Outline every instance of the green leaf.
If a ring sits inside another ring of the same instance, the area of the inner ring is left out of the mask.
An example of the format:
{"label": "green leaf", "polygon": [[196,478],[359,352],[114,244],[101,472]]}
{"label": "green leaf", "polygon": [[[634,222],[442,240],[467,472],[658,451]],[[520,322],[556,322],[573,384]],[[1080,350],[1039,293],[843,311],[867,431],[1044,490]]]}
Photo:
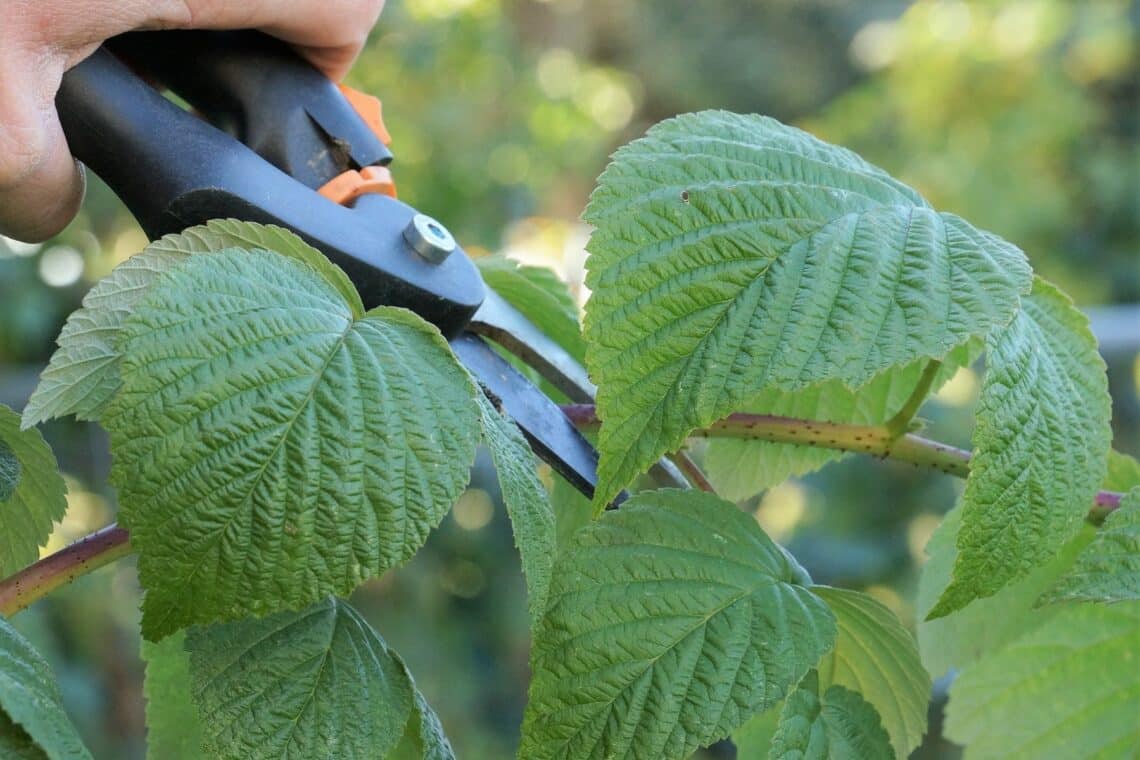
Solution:
{"label": "green leaf", "polygon": [[330,593],[343,593],[413,555],[465,487],[478,436],[477,391],[437,330],[410,312],[383,306],[357,318],[338,290],[306,265],[273,253],[232,251],[194,256],[158,280],[122,328],[122,388],[104,415],[115,457],[111,478],[119,490],[122,517],[140,554],[138,571],[145,589],[143,632],[153,640],[188,625],[302,607]]}
{"label": "green leaf", "polygon": [[552,473],[549,493],[552,508],[555,513],[558,550],[570,543],[575,532],[591,522],[594,514],[590,500],[557,473]]}
{"label": "green leaf", "polygon": [[679,447],[689,432],[745,407],[763,389],[794,391],[831,379],[857,389],[885,369],[945,355],[954,348],[1009,321],[1018,307],[1018,294],[1030,288],[1030,270],[1020,250],[952,215],[933,211],[917,193],[850,153],[765,117],[705,112],[670,119],[653,127],[646,136],[618,150],[599,182],[583,219],[597,227],[590,240],[587,284],[593,292],[586,313],[587,364],[597,385],[601,459],[596,505],[607,503],[617,491],[662,454]]}
{"label": "green leaf", "polygon": [[779,720],[782,710],[783,702],[779,702],[765,711],[755,715],[732,734],[732,741],[737,750],[737,757],[743,760],[754,758],[758,759],[767,757],[779,724]]}
{"label": "green leaf", "polygon": [[1121,453],[1111,449],[1108,458],[1106,478],[1101,486],[1104,490],[1126,492],[1137,486],[1140,486],[1140,461],[1126,454]]}
{"label": "green leaf", "polygon": [[197,708],[191,699],[190,688],[191,681],[189,653],[185,649],[185,631],[179,631],[156,643],[143,640],[141,652],[146,665],[144,695],[146,700],[147,756],[153,760],[187,760],[201,756],[203,743],[201,726]]}
{"label": "green leaf", "polygon": [[953,570],[953,579],[928,616],[934,618],[961,608],[976,599],[987,597],[1048,562],[1078,533],[1104,475],[1111,438],[1111,407],[1104,364],[1084,316],[1063,293],[1039,277],[1014,321],[987,340],[987,368],[977,412],[970,472],[963,498],[962,526],[957,539],[958,554]]}
{"label": "green leaf", "polygon": [[1125,602],[1113,605],[1065,604],[1047,623],[961,673],[951,688],[944,734],[954,741],[968,746],[966,757],[970,760],[989,758],[1099,758],[1133,758],[1140,743],[1140,722],[1136,718],[1136,706],[1140,701],[1140,681],[1135,664],[1140,645],[1140,602]]}
{"label": "green leaf", "polygon": [[[900,369],[885,370],[858,390],[852,390],[839,381],[825,381],[797,391],[764,390],[760,392],[745,408],[749,412],[823,421],[864,425],[884,423],[898,412],[911,395],[923,374],[929,360],[920,360]],[[703,468],[720,495],[734,501],[746,499],[791,477],[803,475],[844,457],[849,452],[812,446],[723,437],[710,439]],[[981,341],[972,340],[950,353],[943,362],[931,387],[932,392],[949,380],[960,367],[970,365],[980,353]]]}
{"label": "green leaf", "polygon": [[585,345],[578,318],[578,308],[566,285],[553,270],[545,267],[522,265],[503,256],[495,255],[477,259],[476,263],[486,284],[522,313],[532,323],[580,362],[585,358]]}
{"label": "green leaf", "polygon": [[762,532],[753,519],[714,495],[690,491],[661,490],[641,493],[579,531],[556,561],[548,608],[533,644],[530,698],[524,719],[520,758],[679,758],[734,731],[752,715],[782,699],[831,646],[835,635],[835,622],[825,603],[803,586],[807,574]]}
{"label": "green leaf", "polygon": [[[839,685],[823,687],[816,672],[812,670],[807,674],[798,688],[785,702],[768,757],[777,760],[892,760],[896,757],[887,734],[880,723],[876,710],[857,693]],[[819,692],[825,688],[822,699]]]}
{"label": "green leaf", "polygon": [[834,649],[823,658],[818,667],[821,689],[828,690],[833,684],[846,687],[856,692],[877,711],[888,734],[896,756],[905,758],[919,745],[926,730],[931,681],[920,659],[915,639],[888,608],[864,593],[827,587],[816,587],[812,590],[827,602],[836,619],[838,632]]}
{"label": "green leaf", "polygon": [[413,709],[414,691],[402,664],[367,623],[348,604],[329,597],[304,610],[189,630],[185,645],[190,654],[193,698],[198,707],[204,735],[205,755],[212,758],[383,758],[398,745]]}
{"label": "green leaf", "polygon": [[1054,584],[1072,565],[1082,550],[1092,541],[1096,531],[1088,524],[1046,564],[1032,571],[1024,578],[1008,585],[990,597],[974,601],[967,607],[944,617],[931,620],[928,614],[951,579],[951,571],[957,555],[956,542],[961,523],[962,509],[960,505],[948,513],[925,548],[929,559],[921,571],[916,604],[918,621],[917,635],[922,662],[932,677],[940,677],[951,669],[965,667],[991,652],[997,651],[1016,638],[1044,623],[1054,615],[1057,608],[1034,608],[1040,595]]}
{"label": "green leaf", "polygon": [[401,742],[389,757],[389,760],[455,760],[455,753],[443,730],[438,717],[421,693],[417,689],[413,708]]}
{"label": "green leaf", "polygon": [[20,415],[0,404],[0,578],[6,577],[36,560],[41,546],[45,544],[52,530],[53,522],[61,519],[67,510],[66,486],[60,474],[54,455],[38,430],[20,430]]}
{"label": "green leaf", "polygon": [[[0,617],[0,709],[6,719],[0,722],[0,749],[14,747],[28,757],[37,757],[27,746],[25,734],[52,760],[91,757],[63,708],[59,687],[50,667],[29,642],[17,633],[6,620]],[[10,730],[13,725],[19,727],[24,733]]]}
{"label": "green leaf", "polygon": [[4,713],[0,711],[0,756],[8,760],[45,760],[49,757],[28,734],[25,730],[15,723]]}
{"label": "green leaf", "polygon": [[358,295],[345,275],[318,251],[287,230],[277,227],[233,220],[214,220],[204,225],[190,228],[180,233],[165,236],[122,264],[92,288],[83,301],[83,307],[70,315],[57,340],[59,348],[53,355],[23,413],[23,427],[27,428],[46,420],[73,414],[79,419],[97,421],[119,388],[119,360],[118,334],[123,324],[160,275],[178,265],[192,253],[215,252],[235,248],[269,250],[297,259],[316,269],[341,293],[357,315],[363,311]]}
{"label": "green leaf", "polygon": [[1119,508],[1110,514],[1092,541],[1078,556],[1075,563],[1059,581],[1040,598],[1043,603],[1073,600],[1100,602],[1117,602],[1127,600],[1140,600],[1140,485],[1125,495]]}
{"label": "green leaf", "polygon": [[536,473],[537,461],[520,430],[494,407],[484,394],[479,393],[484,441],[491,452],[505,505],[510,517],[527,584],[532,629],[536,626],[545,609],[556,545],[555,517],[545,489]]}

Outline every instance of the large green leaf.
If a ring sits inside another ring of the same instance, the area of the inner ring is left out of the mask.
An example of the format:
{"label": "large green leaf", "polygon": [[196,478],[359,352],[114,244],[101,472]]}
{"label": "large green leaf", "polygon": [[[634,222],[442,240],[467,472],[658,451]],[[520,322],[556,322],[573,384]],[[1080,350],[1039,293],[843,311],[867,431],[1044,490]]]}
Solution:
{"label": "large green leaf", "polygon": [[987,597],[1053,559],[1064,545],[1077,535],[1104,475],[1111,438],[1111,407],[1104,365],[1085,316],[1074,307],[1069,297],[1038,277],[1023,309],[1009,326],[994,333],[987,342],[987,369],[978,406],[970,474],[963,497],[962,525],[957,538],[958,553],[951,582],[928,616],[938,617],[961,608],[976,599]]}
{"label": "large green leaf", "polygon": [[[455,753],[445,733],[437,715],[427,702],[423,695],[417,689],[414,702],[401,742],[388,757],[389,760],[455,760]],[[412,677],[408,673],[409,683]]]}
{"label": "large green leaf", "polygon": [[783,702],[779,702],[765,711],[755,715],[739,728],[732,733],[732,741],[737,750],[737,757],[743,760],[766,758],[770,750],[774,736],[779,726],[779,721],[783,706]]}
{"label": "large green leaf", "polygon": [[893,760],[896,756],[887,733],[881,725],[876,710],[857,693],[837,684],[829,687],[822,684],[816,671],[811,670],[784,704],[768,756],[772,760]]}
{"label": "large green leaf", "polygon": [[263,251],[232,251],[194,256],[159,279],[122,328],[121,390],[103,415],[115,456],[112,477],[119,490],[123,519],[140,554],[139,573],[146,590],[143,633],[152,640],[190,624],[302,607],[330,593],[342,593],[413,555],[465,487],[478,436],[477,390],[436,329],[410,312],[383,306],[358,318],[337,288],[304,263]]}
{"label": "large green leaf", "polygon": [[202,730],[197,708],[191,697],[190,688],[191,683],[189,654],[185,649],[185,631],[179,631],[158,642],[142,641],[141,653],[146,665],[144,692],[146,701],[147,757],[153,760],[190,760],[202,756]]}
{"label": "large green leaf", "polygon": [[817,586],[814,592],[825,600],[836,618],[838,631],[834,650],[825,656],[818,666],[821,690],[827,692],[833,684],[846,687],[856,692],[877,711],[888,734],[896,756],[905,758],[920,744],[926,729],[931,680],[923,667],[914,638],[889,609],[869,596],[855,591]]}
{"label": "large green leaf", "polygon": [[[747,405],[747,412],[814,420],[862,425],[883,423],[896,414],[913,393],[929,363],[923,359],[902,368],[884,371],[856,391],[836,380],[822,382],[794,392],[770,389],[762,391]],[[703,464],[705,471],[721,496],[736,501],[748,498],[791,477],[805,474],[847,455],[844,451],[812,446],[723,437],[710,439]],[[981,340],[972,340],[950,353],[938,370],[930,389],[935,390],[951,378],[960,367],[970,365],[980,352]]]}
{"label": "large green leaf", "polygon": [[28,745],[28,738],[51,760],[73,760],[91,757],[63,709],[59,687],[49,665],[30,644],[0,616],[0,725],[0,749],[11,749],[13,753],[20,752],[25,757],[38,757]]}
{"label": "large green leaf", "polygon": [[485,442],[492,454],[504,502],[510,517],[527,584],[532,628],[536,625],[545,608],[556,547],[555,517],[546,490],[536,474],[537,460],[518,427],[500,413],[481,392],[479,398]]}
{"label": "large green leaf", "polygon": [[928,614],[950,581],[952,568],[957,556],[956,541],[961,525],[962,507],[958,506],[948,513],[930,540],[926,549],[929,558],[921,572],[916,603],[918,620],[917,635],[922,662],[931,676],[937,678],[954,668],[962,668],[1003,647],[1009,642],[1046,622],[1056,611],[1055,607],[1035,608],[1040,595],[1051,587],[1072,565],[1082,550],[1094,539],[1095,529],[1089,524],[1060,550],[1050,562],[1032,571],[1024,578],[1008,585],[992,596],[975,601],[965,608],[943,617],[929,620]]}
{"label": "large green leaf", "polygon": [[553,270],[543,267],[522,265],[503,256],[496,255],[477,259],[476,263],[486,283],[547,335],[579,361],[583,361],[585,354],[585,344],[581,334],[577,306],[566,285]]}
{"label": "large green leaf", "polygon": [[1065,758],[1071,760],[1086,758],[1133,760],[1140,745],[1140,724],[1135,710],[1140,701],[1140,674],[1134,664],[1140,647],[1140,602],[1131,601],[1110,605],[1080,604],[1061,605],[1059,613],[1037,629],[962,672],[952,685],[944,734],[954,741],[967,745],[966,760],[989,758]]}
{"label": "large green leaf", "polygon": [[1116,602],[1126,600],[1140,601],[1140,485],[1124,496],[1119,508],[1110,514],[1092,541],[1080,554],[1071,568],[1056,584],[1044,594],[1041,601],[1048,602],[1075,600],[1102,602]]}
{"label": "large green leaf", "polygon": [[1107,473],[1102,486],[1105,490],[1116,491],[1127,491],[1140,484],[1140,461],[1126,454],[1111,450],[1108,457]]}
{"label": "large green leaf", "polygon": [[683,758],[697,747],[728,735],[753,715],[780,700],[833,644],[836,624],[826,605],[803,585],[809,581],[800,567],[762,532],[752,518],[715,496],[698,492],[665,490],[641,493],[577,532],[556,561],[547,613],[534,640],[530,697],[524,720],[520,758]]}
{"label": "large green leaf", "polygon": [[193,698],[201,717],[206,757],[253,760],[257,758],[345,758],[384,758],[398,745],[414,708],[415,690],[404,667],[370,626],[348,604],[329,597],[302,611],[190,629],[185,640],[190,656]]}
{"label": "large green leaf", "polygon": [[62,519],[67,507],[66,488],[53,453],[38,430],[20,430],[20,415],[0,404],[0,578],[6,577],[37,559],[39,547],[45,544],[52,530],[53,522]]}
{"label": "large green leaf", "polygon": [[125,321],[161,274],[176,266],[192,253],[213,252],[234,248],[268,250],[298,259],[321,272],[353,307],[356,314],[363,311],[358,295],[345,275],[321,254],[292,233],[279,227],[229,220],[213,220],[205,225],[190,228],[180,233],[165,236],[119,266],[91,290],[83,300],[83,307],[70,315],[57,340],[59,348],[53,355],[23,413],[23,424],[26,428],[48,419],[74,414],[81,420],[98,420],[119,387],[119,360],[118,333]]}
{"label": "large green leaf", "polygon": [[763,389],[795,390],[832,379],[856,389],[885,369],[945,355],[955,347],[1010,321],[1018,306],[1018,294],[1029,290],[1031,272],[1020,250],[950,214],[935,212],[918,194],[846,150],[826,144],[801,131],[763,117],[706,112],[669,119],[618,151],[602,176],[583,218],[597,227],[590,240],[587,284],[592,291],[585,322],[588,367],[598,387],[601,463],[596,504],[601,505],[663,453],[677,448],[689,432],[744,407]]}

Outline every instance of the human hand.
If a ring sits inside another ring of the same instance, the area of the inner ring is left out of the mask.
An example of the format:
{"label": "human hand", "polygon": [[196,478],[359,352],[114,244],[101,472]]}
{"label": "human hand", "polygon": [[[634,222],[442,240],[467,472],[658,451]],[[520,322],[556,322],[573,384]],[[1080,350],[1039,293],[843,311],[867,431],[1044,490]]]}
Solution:
{"label": "human hand", "polygon": [[303,56],[335,81],[341,79],[354,61],[385,2],[381,0],[0,0],[4,18],[0,26],[0,234],[35,242],[54,235],[73,218],[82,201],[85,183],[82,167],[71,156],[53,103],[64,73],[88,56],[105,40],[123,32],[144,29],[259,29],[293,44]]}

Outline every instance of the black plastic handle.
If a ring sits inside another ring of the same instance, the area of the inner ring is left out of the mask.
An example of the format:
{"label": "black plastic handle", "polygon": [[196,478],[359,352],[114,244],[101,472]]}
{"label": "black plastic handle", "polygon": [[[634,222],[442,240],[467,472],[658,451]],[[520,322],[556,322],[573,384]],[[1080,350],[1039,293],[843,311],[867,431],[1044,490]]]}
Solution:
{"label": "black plastic handle", "polygon": [[346,170],[389,164],[393,156],[376,134],[364,123],[330,80],[298,56],[288,45],[263,33],[248,31],[191,31],[145,32],[126,34],[109,41],[108,48],[137,71],[157,81],[179,95],[214,125],[228,132],[278,168],[311,188],[317,188]]}
{"label": "black plastic handle", "polygon": [[[360,292],[366,307],[387,304],[412,309],[450,336],[462,329],[483,299],[484,285],[474,265],[458,248],[443,261],[433,264],[416,254],[403,235],[417,211],[385,195],[364,195],[350,209],[333,203],[273,165],[233,137],[166,100],[106,49],[101,49],[65,75],[56,102],[71,150],[116,192],[152,239],[215,218],[234,218],[286,226],[319,249],[345,270]],[[333,85],[321,96],[326,102],[345,101]],[[309,113],[300,96],[294,107]],[[265,68],[265,60],[257,57],[254,67]],[[282,138],[288,144],[291,133],[285,130]],[[273,122],[286,129],[287,119]],[[257,111],[256,97],[248,106]]]}

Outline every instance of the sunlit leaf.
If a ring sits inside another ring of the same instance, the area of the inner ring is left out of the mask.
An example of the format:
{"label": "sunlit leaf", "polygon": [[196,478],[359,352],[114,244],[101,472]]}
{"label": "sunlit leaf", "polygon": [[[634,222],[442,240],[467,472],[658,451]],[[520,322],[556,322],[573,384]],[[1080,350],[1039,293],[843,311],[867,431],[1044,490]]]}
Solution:
{"label": "sunlit leaf", "polygon": [[596,227],[588,247],[587,365],[598,386],[601,461],[595,505],[607,504],[618,490],[665,452],[678,448],[688,433],[744,407],[763,389],[794,391],[831,379],[857,389],[885,369],[945,356],[949,351],[1010,321],[1018,306],[1018,294],[1029,290],[1031,272],[1020,250],[952,215],[933,211],[918,194],[851,153],[767,118],[704,111],[667,120],[617,152],[602,177],[583,218]]}
{"label": "sunlit leaf", "polygon": [[920,660],[916,640],[902,625],[894,613],[870,596],[855,591],[825,587],[814,587],[815,593],[825,600],[836,618],[838,631],[834,650],[826,655],[817,667],[821,690],[829,694],[833,684],[845,687],[853,691],[874,708],[889,736],[896,755],[905,758],[921,743],[926,727],[931,681]]}
{"label": "sunlit leaf", "polygon": [[1111,407],[1104,366],[1085,316],[1075,308],[1069,298],[1047,282],[1037,278],[1031,295],[1023,299],[1025,307],[1008,327],[995,332],[987,342],[987,368],[977,413],[970,473],[963,498],[962,525],[957,538],[958,552],[950,583],[928,617],[935,618],[961,608],[975,599],[987,597],[1054,559],[1061,548],[1077,535],[1104,475],[1111,436]]}
{"label": "sunlit leaf", "polygon": [[1042,596],[1042,602],[1076,600],[1108,603],[1129,600],[1140,600],[1140,485],[1125,495],[1119,508],[1109,515],[1091,543],[1079,554],[1074,564],[1057,583]]}
{"label": "sunlit leaf", "polygon": [[214,220],[204,225],[190,228],[180,233],[165,236],[122,264],[92,288],[83,301],[83,307],[70,315],[58,338],[59,347],[53,355],[23,413],[23,426],[28,427],[49,419],[73,414],[82,420],[99,420],[106,406],[118,390],[120,352],[117,338],[123,324],[160,275],[176,266],[193,253],[212,252],[235,248],[269,250],[297,259],[320,272],[343,296],[358,316],[363,310],[358,295],[345,275],[316,250],[288,231],[278,227],[231,220]]}
{"label": "sunlit leaf", "polygon": [[1068,760],[1122,758],[1133,758],[1140,743],[1140,722],[1136,718],[1136,706],[1140,697],[1140,677],[1134,664],[1140,645],[1140,602],[1132,601],[1111,605],[1081,604],[1060,605],[1058,613],[1040,627],[960,673],[951,688],[945,732],[952,741],[967,745],[966,760],[981,760],[985,758],[1064,758]]}

